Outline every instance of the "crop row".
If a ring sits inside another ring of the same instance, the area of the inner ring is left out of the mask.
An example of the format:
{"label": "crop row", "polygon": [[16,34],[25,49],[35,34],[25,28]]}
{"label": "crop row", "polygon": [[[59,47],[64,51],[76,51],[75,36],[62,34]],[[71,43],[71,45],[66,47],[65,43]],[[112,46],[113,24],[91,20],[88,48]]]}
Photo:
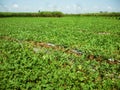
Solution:
{"label": "crop row", "polygon": [[[120,42],[119,38],[120,34],[120,21],[109,17],[72,17],[52,18],[48,18],[39,17],[41,18],[33,17],[35,18],[27,17],[14,17],[10,18],[0,18],[0,90],[19,89],[23,90],[36,89],[40,90],[49,89],[53,89],[52,90],[56,89],[65,90],[63,89],[84,90],[120,90],[120,63],[114,64],[110,64],[106,61],[112,61],[119,62],[120,58]],[[101,56],[106,57],[99,62],[97,61],[95,56]],[[75,53],[79,51],[83,55],[79,56],[70,53],[71,51]]]}

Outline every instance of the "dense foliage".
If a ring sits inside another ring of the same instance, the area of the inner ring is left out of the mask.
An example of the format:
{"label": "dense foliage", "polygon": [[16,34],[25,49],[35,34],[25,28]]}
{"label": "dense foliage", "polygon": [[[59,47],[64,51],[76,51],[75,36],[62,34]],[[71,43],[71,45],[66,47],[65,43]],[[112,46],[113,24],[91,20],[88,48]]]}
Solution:
{"label": "dense foliage", "polygon": [[16,12],[18,13],[12,12],[0,12],[0,17],[57,17],[70,16],[104,16],[109,17],[107,16],[112,17],[118,17],[119,20],[120,18],[120,13],[119,12],[115,12],[111,13],[113,12],[107,13],[92,13],[78,14],[65,14],[59,11],[49,12],[51,11],[40,11],[37,13],[24,13],[26,12],[22,13],[20,13]]}
{"label": "dense foliage", "polygon": [[91,13],[79,14],[66,14],[66,16],[98,16],[109,17],[107,16],[112,17],[119,17],[120,19],[120,12],[104,12],[106,13],[102,12],[104,13]]}
{"label": "dense foliage", "polygon": [[56,11],[52,12],[48,11],[43,11],[45,12],[33,13],[16,13],[8,12],[4,13],[6,12],[1,12],[0,15],[0,17],[62,17],[64,14],[62,12]]}
{"label": "dense foliage", "polygon": [[[40,17],[42,18],[34,17],[36,18],[26,17],[14,17],[12,18],[0,18],[0,90],[15,90],[13,89],[20,90],[18,89],[24,90],[28,90],[32,89],[38,90],[43,89],[51,90],[58,89],[62,90],[66,89],[77,90],[120,90],[120,63],[115,64],[111,63],[111,64],[106,62],[115,60],[120,61],[120,20],[115,18],[107,17],[73,17],[51,18],[46,18]],[[80,50],[83,54],[82,56],[78,56],[71,54],[66,53],[59,50],[55,50],[51,48],[40,47],[39,45],[34,45],[33,41],[36,42],[43,42],[50,43],[61,46],[66,47],[66,49],[75,49]],[[106,57],[99,62],[92,58],[87,58],[87,54]]]}

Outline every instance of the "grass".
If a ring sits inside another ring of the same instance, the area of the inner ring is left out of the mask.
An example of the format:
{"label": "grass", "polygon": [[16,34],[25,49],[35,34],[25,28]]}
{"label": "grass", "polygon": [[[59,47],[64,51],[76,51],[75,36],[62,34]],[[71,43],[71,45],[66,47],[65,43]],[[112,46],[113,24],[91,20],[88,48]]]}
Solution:
{"label": "grass", "polygon": [[[30,89],[70,89],[86,89],[84,90],[90,89],[107,90],[105,89],[112,90],[116,90],[120,89],[120,72],[119,74],[120,66],[120,39],[119,41],[120,33],[120,22],[118,19],[109,17],[86,17],[73,17],[51,18],[41,18],[33,17],[35,18],[26,17],[22,17],[0,18],[0,83],[1,89],[23,89],[21,90]],[[81,51],[84,55],[78,56],[71,53],[67,53],[61,50],[43,47],[39,45],[35,45],[34,42],[49,43],[54,44],[52,45],[63,47],[67,50],[77,50]],[[93,57],[97,57],[95,56],[103,57],[99,62]],[[106,62],[111,61],[111,64]],[[117,61],[117,64],[112,62]],[[34,51],[36,47],[37,51]],[[30,43],[26,43],[26,41],[29,42]]]}

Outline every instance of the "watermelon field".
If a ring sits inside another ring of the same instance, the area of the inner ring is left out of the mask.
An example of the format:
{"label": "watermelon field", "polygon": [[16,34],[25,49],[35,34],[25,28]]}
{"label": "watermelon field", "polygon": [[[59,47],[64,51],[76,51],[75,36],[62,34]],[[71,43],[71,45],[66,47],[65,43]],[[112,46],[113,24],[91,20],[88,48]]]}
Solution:
{"label": "watermelon field", "polygon": [[6,17],[0,18],[0,90],[120,90],[120,18],[116,17],[86,16],[67,16],[63,17]]}

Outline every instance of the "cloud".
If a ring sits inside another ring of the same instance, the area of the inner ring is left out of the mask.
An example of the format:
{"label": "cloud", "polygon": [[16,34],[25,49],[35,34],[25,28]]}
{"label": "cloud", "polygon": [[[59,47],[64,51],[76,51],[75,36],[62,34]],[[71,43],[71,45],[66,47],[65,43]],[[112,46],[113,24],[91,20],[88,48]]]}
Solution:
{"label": "cloud", "polygon": [[81,9],[80,5],[78,4],[73,4],[71,8],[74,9],[79,10],[77,9]]}
{"label": "cloud", "polygon": [[68,10],[72,8],[70,6],[66,6],[65,9],[69,9]]}
{"label": "cloud", "polygon": [[93,6],[93,9],[98,10],[99,10],[100,7],[96,6]]}
{"label": "cloud", "polygon": [[110,6],[108,6],[107,9],[112,10],[112,7]]}
{"label": "cloud", "polygon": [[20,6],[17,4],[13,4],[13,8],[18,8]]}
{"label": "cloud", "polygon": [[4,5],[0,3],[0,11],[4,11],[3,12],[5,11],[6,12],[10,10],[10,8],[6,5]]}

